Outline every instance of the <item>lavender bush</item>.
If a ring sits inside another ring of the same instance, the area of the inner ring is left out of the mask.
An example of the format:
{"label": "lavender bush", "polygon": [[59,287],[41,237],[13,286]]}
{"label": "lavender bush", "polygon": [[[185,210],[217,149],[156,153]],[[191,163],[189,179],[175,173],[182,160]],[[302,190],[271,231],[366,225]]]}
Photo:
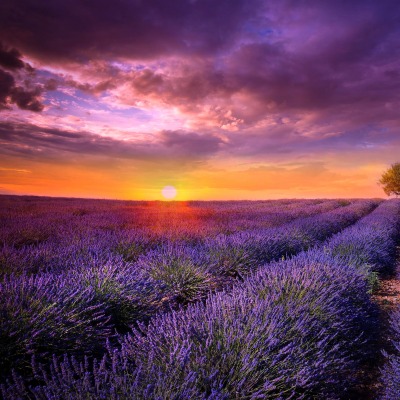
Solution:
{"label": "lavender bush", "polygon": [[[399,221],[400,201],[386,201],[370,214],[332,238],[319,248],[303,252],[293,258],[275,262],[260,268],[229,291],[210,294],[205,302],[190,303],[186,308],[155,316],[148,324],[140,324],[128,334],[119,338],[120,346],[108,348],[107,354],[99,361],[80,361],[70,356],[43,366],[33,364],[35,383],[16,376],[2,388],[4,398],[71,399],[103,398],[112,399],[181,399],[194,398],[198,399],[267,398],[276,399],[343,398],[347,389],[351,387],[360,362],[370,355],[371,338],[376,334],[377,319],[370,299],[368,277],[371,271],[379,271],[393,259],[395,241],[399,233]],[[342,223],[349,225],[352,219],[343,218]],[[360,246],[363,240],[367,240],[368,246]]]}
{"label": "lavender bush", "polygon": [[241,277],[265,263],[295,254],[307,249],[356,221],[373,210],[380,202],[365,200],[337,209],[310,217],[299,218],[279,228],[270,229],[243,231],[228,236],[221,235],[214,239],[206,242],[207,251],[210,255],[215,274],[219,276],[237,276]]}
{"label": "lavender bush", "polygon": [[281,225],[300,217],[309,216],[342,207],[340,201],[334,200],[327,201],[305,200],[252,202],[192,202],[188,204],[165,204],[159,203],[104,201],[0,196],[0,275],[7,274],[37,273],[47,271],[63,271],[67,268],[74,269],[83,265],[103,264],[109,261],[123,259],[128,262],[135,262],[139,256],[166,243],[180,241],[186,244],[198,242],[224,232],[234,232],[258,226],[264,229]]}
{"label": "lavender bush", "polygon": [[92,288],[88,287],[84,290],[78,290],[73,285],[72,287],[52,276],[40,276],[33,277],[22,276],[18,278],[9,277],[3,280],[0,284],[1,301],[0,306],[0,370],[3,378],[11,368],[18,370],[22,370],[29,367],[32,356],[42,361],[46,359],[53,354],[62,354],[66,353],[75,354],[95,354],[103,347],[106,340],[112,333],[108,318],[102,304],[94,301],[95,294]]}
{"label": "lavender bush", "polygon": [[192,247],[188,247],[172,245],[167,245],[149,253],[138,261],[137,268],[143,271],[147,271],[154,280],[161,282],[164,288],[164,295],[172,303],[176,302],[181,304],[185,304],[202,298],[212,287],[211,276],[208,271],[208,261],[204,252]]}
{"label": "lavender bush", "polygon": [[[68,282],[68,287],[75,288],[79,292],[84,292],[90,289],[93,295],[90,301],[102,305],[105,312],[108,317],[113,328],[120,332],[125,331],[138,320],[145,321],[162,307],[162,296],[166,293],[165,284],[159,280],[152,279],[150,275],[144,270],[136,266],[122,262],[118,263],[114,262],[88,268],[81,268],[67,271],[66,273],[59,275],[58,279],[63,282]],[[85,306],[85,302],[82,302],[81,306]]]}

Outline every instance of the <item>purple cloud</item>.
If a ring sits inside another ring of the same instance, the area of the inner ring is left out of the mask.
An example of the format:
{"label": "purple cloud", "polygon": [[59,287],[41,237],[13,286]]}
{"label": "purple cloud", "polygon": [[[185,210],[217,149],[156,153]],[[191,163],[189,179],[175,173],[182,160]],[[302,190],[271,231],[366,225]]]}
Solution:
{"label": "purple cloud", "polygon": [[106,137],[84,131],[75,132],[54,128],[46,128],[28,124],[18,124],[11,122],[0,122],[0,133],[1,143],[0,154],[19,157],[56,162],[73,154],[78,154],[82,156],[124,159],[153,161],[173,159],[177,162],[196,162],[209,156],[218,151],[221,141],[217,136],[207,134],[201,135],[194,133],[181,131],[177,132],[165,131],[160,133],[157,141],[151,144],[150,143]]}
{"label": "purple cloud", "polygon": [[30,80],[26,79],[21,85],[17,84],[15,77],[21,74],[26,78],[26,75],[32,75],[34,70],[29,64],[25,63],[21,60],[22,54],[14,48],[9,48],[0,42],[0,66],[12,72],[8,72],[0,69],[0,110],[9,109],[11,104],[16,104],[20,109],[38,112],[42,111],[44,107],[40,100],[40,96],[42,92],[42,88],[38,86],[30,87],[31,85]]}
{"label": "purple cloud", "polygon": [[40,100],[40,96],[42,92],[41,88],[37,86],[31,89],[17,85],[12,74],[0,69],[0,110],[9,109],[12,104],[16,104],[20,109],[38,112],[42,111],[44,107]]}
{"label": "purple cloud", "polygon": [[20,69],[25,67],[26,65],[21,59],[22,55],[21,54],[17,49],[13,48],[7,48],[4,44],[0,42],[0,66],[10,70],[15,70]]}
{"label": "purple cloud", "polygon": [[175,131],[163,131],[160,136],[163,144],[169,148],[176,149],[181,154],[190,154],[199,156],[204,155],[209,155],[215,153],[220,149],[223,142],[218,136],[211,134],[199,134],[191,132]]}
{"label": "purple cloud", "polygon": [[4,0],[0,7],[0,36],[23,51],[44,59],[53,61],[66,60],[84,62],[88,57],[99,58],[106,56],[128,57],[146,59],[175,54],[205,54],[214,53],[227,47],[234,41],[244,22],[254,14],[258,1],[248,2],[244,0],[235,1],[223,0],[216,2],[212,0],[191,1],[179,0],[168,2],[161,0],[131,1],[116,0],[111,3],[106,0],[91,2],[83,2],[76,0],[68,2],[57,0],[39,5],[34,0],[21,0],[17,3],[11,0]]}

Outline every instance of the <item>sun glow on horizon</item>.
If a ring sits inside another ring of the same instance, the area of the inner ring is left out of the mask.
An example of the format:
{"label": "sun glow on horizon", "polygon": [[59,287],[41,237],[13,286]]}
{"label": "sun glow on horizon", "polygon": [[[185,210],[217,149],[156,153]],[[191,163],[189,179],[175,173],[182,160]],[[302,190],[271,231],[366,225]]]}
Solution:
{"label": "sun glow on horizon", "polygon": [[175,187],[173,186],[165,186],[162,190],[161,192],[164,198],[168,200],[171,200],[175,198],[177,194],[177,191]]}

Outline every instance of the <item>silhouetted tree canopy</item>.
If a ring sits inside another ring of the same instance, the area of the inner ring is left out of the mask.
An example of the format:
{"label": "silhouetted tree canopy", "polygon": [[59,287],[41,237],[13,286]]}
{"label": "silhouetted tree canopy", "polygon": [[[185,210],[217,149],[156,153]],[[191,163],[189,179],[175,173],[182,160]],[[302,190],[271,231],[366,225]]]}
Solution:
{"label": "silhouetted tree canopy", "polygon": [[383,173],[379,181],[379,182],[383,187],[384,192],[389,196],[394,193],[396,196],[400,195],[400,163],[395,163]]}

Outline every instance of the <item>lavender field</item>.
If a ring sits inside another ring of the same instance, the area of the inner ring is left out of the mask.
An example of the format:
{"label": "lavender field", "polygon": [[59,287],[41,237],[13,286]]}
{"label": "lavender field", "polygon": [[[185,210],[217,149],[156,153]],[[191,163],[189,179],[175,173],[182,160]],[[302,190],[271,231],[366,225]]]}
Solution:
{"label": "lavender field", "polygon": [[[400,234],[400,200],[361,199],[176,202],[148,202],[0,196],[0,368],[1,390],[3,399],[219,399],[345,399],[350,397],[363,378],[362,369],[379,356],[380,316],[372,297],[381,274],[390,273],[395,263],[396,247]],[[382,371],[386,400],[400,398],[400,358],[394,353],[387,356],[387,364]],[[400,311],[393,316],[392,323],[397,332],[396,346],[400,355]]]}

